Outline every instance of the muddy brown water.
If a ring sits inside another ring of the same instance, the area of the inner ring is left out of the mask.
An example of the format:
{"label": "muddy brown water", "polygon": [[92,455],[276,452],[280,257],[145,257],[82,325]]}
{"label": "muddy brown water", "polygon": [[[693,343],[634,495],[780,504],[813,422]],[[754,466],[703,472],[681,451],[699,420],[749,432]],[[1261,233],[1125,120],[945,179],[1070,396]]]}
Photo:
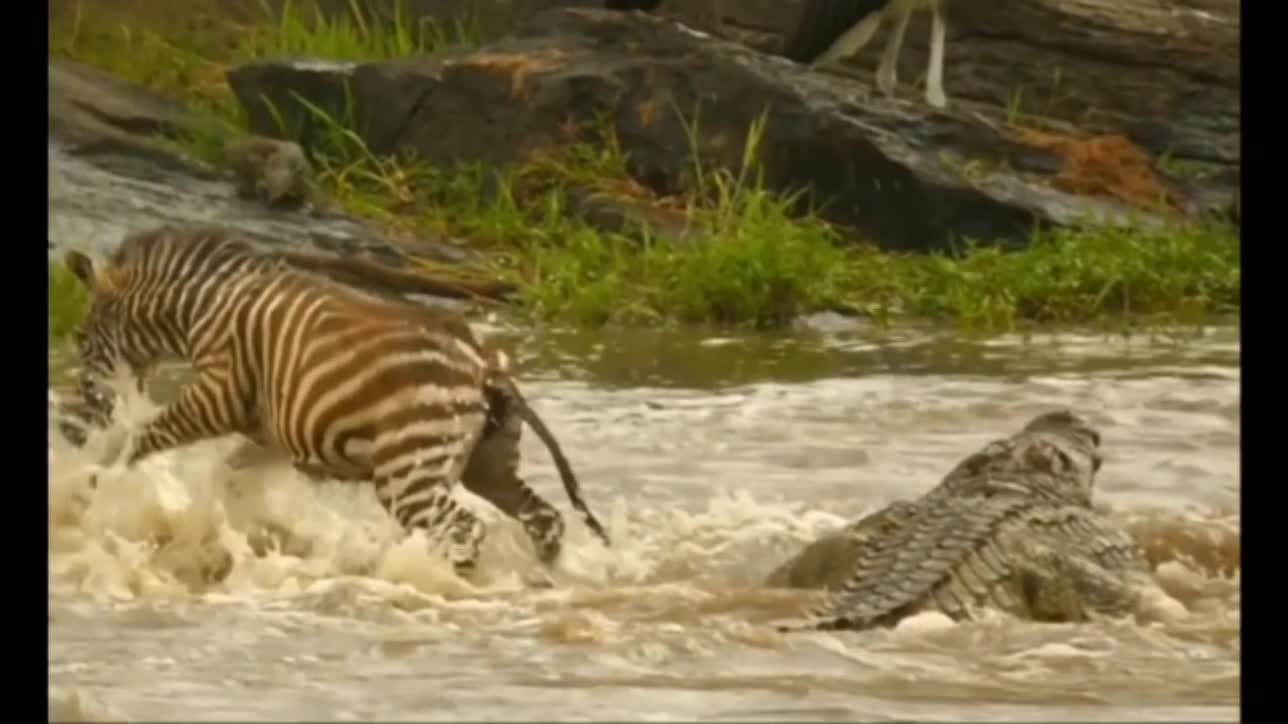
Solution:
{"label": "muddy brown water", "polygon": [[[239,477],[219,462],[230,446],[221,440],[149,460],[134,472],[103,468],[98,493],[87,495],[85,477],[113,448],[108,434],[79,452],[53,439],[50,450],[50,706],[54,718],[157,720],[761,720],[1018,719],[1037,721],[1236,719],[1239,705],[1239,351],[1237,330],[1225,326],[1182,344],[1090,336],[976,340],[926,332],[706,336],[676,332],[531,333],[513,336],[533,403],[560,437],[616,546],[604,550],[571,512],[544,449],[525,435],[525,471],[533,485],[568,514],[569,542],[552,590],[531,590],[522,583],[536,564],[519,526],[476,504],[493,521],[478,583],[459,582],[417,537],[400,538],[365,487],[309,483],[286,469]],[[1078,625],[1036,625],[993,617],[954,626],[908,624],[892,631],[779,635],[767,624],[799,615],[815,594],[761,589],[758,580],[812,538],[892,499],[919,494],[969,451],[1055,406],[1072,406],[1102,427],[1106,451],[1098,498],[1145,543],[1164,588],[1187,607],[1188,616],[1168,623],[1115,621]],[[121,412],[127,423],[154,409],[135,398]],[[174,384],[163,374],[157,397]]]}

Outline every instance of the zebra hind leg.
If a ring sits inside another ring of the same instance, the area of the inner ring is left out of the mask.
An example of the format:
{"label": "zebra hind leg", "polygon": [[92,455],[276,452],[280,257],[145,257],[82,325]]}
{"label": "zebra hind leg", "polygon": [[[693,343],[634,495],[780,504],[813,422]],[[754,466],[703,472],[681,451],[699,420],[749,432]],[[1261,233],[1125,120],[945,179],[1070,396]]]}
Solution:
{"label": "zebra hind leg", "polygon": [[474,513],[458,503],[452,496],[452,486],[448,478],[437,472],[432,473],[421,467],[416,467],[399,476],[377,477],[374,482],[378,500],[390,515],[407,531],[417,528],[424,530],[432,542],[438,542],[446,532],[448,543],[447,557],[461,577],[468,578],[476,568],[481,545],[486,535],[485,525]]}
{"label": "zebra hind leg", "polygon": [[470,491],[489,501],[503,513],[519,521],[536,549],[538,558],[546,565],[553,563],[561,552],[565,526],[563,517],[557,509],[530,488],[518,474],[519,460],[519,441],[522,429],[522,419],[507,409],[502,411],[500,421],[490,419],[482,437],[472,452],[462,476],[462,482]]}
{"label": "zebra hind leg", "polygon": [[515,516],[523,525],[525,530],[537,549],[540,560],[547,565],[552,564],[561,553],[565,526],[561,513],[533,491],[522,480],[516,480],[525,502]]}
{"label": "zebra hind leg", "polygon": [[505,489],[493,495],[479,493],[508,515],[519,521],[536,549],[538,558],[545,565],[552,565],[562,551],[562,543],[566,527],[561,513],[533,490],[521,479],[516,476],[505,483]]}

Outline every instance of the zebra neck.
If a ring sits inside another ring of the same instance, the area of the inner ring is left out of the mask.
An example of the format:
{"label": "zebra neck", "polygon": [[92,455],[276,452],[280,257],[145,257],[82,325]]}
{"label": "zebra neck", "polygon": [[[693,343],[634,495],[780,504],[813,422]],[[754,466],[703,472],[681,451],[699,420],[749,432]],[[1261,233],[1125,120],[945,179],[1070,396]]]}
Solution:
{"label": "zebra neck", "polygon": [[171,279],[154,279],[152,285],[156,292],[156,303],[149,306],[149,325],[161,332],[162,352],[188,359],[207,342],[212,331],[221,326],[221,320],[236,312],[240,302],[249,299],[272,266],[259,259],[235,256],[211,262],[202,268],[183,267],[183,274]]}

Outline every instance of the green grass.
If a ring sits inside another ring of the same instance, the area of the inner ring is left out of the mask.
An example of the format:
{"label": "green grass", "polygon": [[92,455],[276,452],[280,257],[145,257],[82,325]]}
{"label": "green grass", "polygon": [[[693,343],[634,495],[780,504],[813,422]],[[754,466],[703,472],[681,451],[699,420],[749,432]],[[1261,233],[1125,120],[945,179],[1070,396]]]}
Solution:
{"label": "green grass", "polygon": [[[518,281],[520,310],[539,318],[584,325],[698,323],[777,327],[803,312],[826,309],[860,312],[884,323],[905,318],[945,320],[988,331],[1054,324],[1190,323],[1239,310],[1240,269],[1238,229],[1214,221],[1161,229],[1095,227],[1036,233],[1029,249],[1010,253],[969,243],[957,256],[887,254],[846,238],[817,218],[793,215],[791,199],[764,189],[757,161],[765,128],[760,122],[749,128],[740,169],[711,169],[694,160],[689,191],[677,199],[655,200],[628,177],[626,159],[610,126],[600,123],[589,141],[546,152],[515,168],[437,167],[408,158],[379,157],[367,148],[343,112],[337,118],[312,108],[324,131],[317,147],[318,185],[325,199],[347,210],[432,238],[455,238],[487,253],[486,273]],[[237,26],[209,19],[207,4],[232,0],[198,0],[182,15],[162,0],[83,0],[61,16],[51,16],[50,53],[97,66],[183,102],[200,121],[176,143],[198,157],[217,162],[223,136],[244,130],[245,118],[223,79],[226,69],[246,60],[287,54],[354,60],[393,58],[475,43],[479,36],[469,22],[449,28],[411,23],[401,11],[380,18],[353,0],[348,17],[326,18],[305,2],[291,4],[275,19],[261,7]],[[588,190],[682,213],[683,234],[645,233],[642,237],[598,232],[570,212],[575,194]],[[688,127],[695,152],[699,135],[696,119]],[[51,330],[67,328],[55,323],[51,295]]]}
{"label": "green grass", "polygon": [[[846,251],[829,226],[814,218],[794,218],[790,210],[793,200],[766,191],[759,178],[756,161],[764,129],[762,120],[748,130],[742,167],[737,171],[706,168],[695,161],[692,175],[694,188],[685,203],[686,240],[646,237],[640,240],[602,233],[565,221],[558,188],[549,194],[544,217],[536,220],[546,226],[566,224],[558,233],[520,240],[521,257],[529,264],[525,297],[536,314],[587,324],[619,323],[642,324],[677,322],[774,327],[785,323],[801,313],[838,304],[842,299]],[[625,177],[625,160],[608,129],[600,146],[607,150],[593,161],[606,178]],[[690,144],[696,146],[696,123],[689,126]]]}
{"label": "green grass", "polygon": [[971,248],[957,258],[860,252],[851,258],[846,286],[851,290],[847,302],[879,318],[908,315],[925,318],[955,319],[973,328],[1009,330],[1035,323],[1064,325],[1129,321],[1160,324],[1199,323],[1214,316],[1237,313],[1241,297],[1238,231],[1223,223],[1210,221],[1184,227],[1111,229],[1097,226],[1053,230],[1037,234],[1026,250],[1010,254],[993,248]]}
{"label": "green grass", "polygon": [[65,338],[72,332],[83,316],[87,308],[88,298],[85,289],[64,264],[58,261],[50,261],[48,267],[49,338],[51,343]]}

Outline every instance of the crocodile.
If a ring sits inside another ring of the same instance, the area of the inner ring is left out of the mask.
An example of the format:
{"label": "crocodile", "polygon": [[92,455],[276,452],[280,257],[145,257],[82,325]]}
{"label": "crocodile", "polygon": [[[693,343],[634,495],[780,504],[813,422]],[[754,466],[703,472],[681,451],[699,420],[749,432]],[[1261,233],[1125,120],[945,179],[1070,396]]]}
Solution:
{"label": "crocodile", "polygon": [[814,543],[769,574],[767,585],[826,588],[832,595],[801,624],[782,626],[782,630],[864,629],[892,625],[915,613],[934,609],[955,620],[971,619],[979,609],[993,608],[1027,620],[1050,622],[1086,621],[1093,616],[1125,616],[1136,609],[1146,588],[1153,584],[1149,564],[1132,537],[1091,506],[1095,477],[1101,466],[1100,433],[1081,417],[1066,409],[1035,416],[1018,434],[989,443],[957,464],[937,485],[915,500],[896,502]]}

